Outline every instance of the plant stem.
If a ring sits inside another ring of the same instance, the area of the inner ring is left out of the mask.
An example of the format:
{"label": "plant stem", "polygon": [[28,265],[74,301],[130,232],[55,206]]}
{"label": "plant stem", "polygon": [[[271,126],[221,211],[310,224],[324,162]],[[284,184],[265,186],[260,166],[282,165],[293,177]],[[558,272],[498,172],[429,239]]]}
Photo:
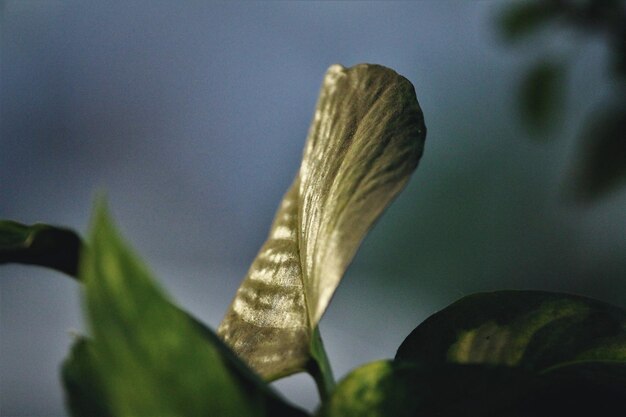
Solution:
{"label": "plant stem", "polygon": [[309,363],[307,370],[314,380],[316,384],[322,403],[326,402],[334,388],[335,383],[331,367],[319,332],[319,327],[316,327],[312,333],[311,348],[311,353],[312,359]]}

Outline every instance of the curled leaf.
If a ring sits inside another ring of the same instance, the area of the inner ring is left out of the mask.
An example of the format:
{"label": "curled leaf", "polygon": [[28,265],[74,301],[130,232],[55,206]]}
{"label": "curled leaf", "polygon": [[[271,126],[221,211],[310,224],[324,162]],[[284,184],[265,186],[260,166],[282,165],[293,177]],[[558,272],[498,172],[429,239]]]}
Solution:
{"label": "curled leaf", "polygon": [[311,337],[345,271],[368,230],[391,201],[404,187],[420,158],[426,133],[421,110],[410,82],[390,69],[375,65],[362,64],[348,69],[338,65],[331,66],[326,73],[305,148],[301,168],[279,207],[268,238],[254,261],[218,331],[225,341],[261,375],[269,380],[303,370],[311,358]]}
{"label": "curled leaf", "polygon": [[77,272],[78,259],[81,246],[81,241],[77,234],[68,229],[41,224],[36,224],[29,226],[4,219],[0,224],[0,264],[11,263],[18,263],[48,267],[65,273],[71,276],[75,276]]}

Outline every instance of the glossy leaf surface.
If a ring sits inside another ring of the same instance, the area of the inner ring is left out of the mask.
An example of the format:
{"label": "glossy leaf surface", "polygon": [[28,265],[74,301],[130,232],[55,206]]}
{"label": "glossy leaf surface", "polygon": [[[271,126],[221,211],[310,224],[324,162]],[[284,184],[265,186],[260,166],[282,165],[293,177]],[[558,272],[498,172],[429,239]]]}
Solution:
{"label": "glossy leaf surface", "polygon": [[362,64],[347,69],[335,64],[326,73],[305,148],[300,170],[279,208],[268,238],[253,263],[219,329],[219,333],[229,345],[259,373],[268,380],[303,370],[310,359],[311,336],[365,234],[389,203],[406,184],[422,153],[425,136],[423,117],[411,83],[390,69],[375,65]]}
{"label": "glossy leaf surface", "polygon": [[[106,402],[115,416],[204,416],[208,415],[231,416],[261,416],[270,415],[268,403],[272,402],[264,391],[241,383],[240,375],[233,371],[233,365],[224,355],[220,347],[208,342],[197,324],[190,321],[188,316],[172,304],[155,284],[146,268],[131,252],[112,227],[104,210],[100,209],[96,215],[87,250],[81,262],[80,275],[85,285],[87,305],[92,332],[94,337],[92,354],[95,372],[106,394]],[[302,416],[301,412],[285,406],[283,416]]]}
{"label": "glossy leaf surface", "polygon": [[13,263],[18,263],[42,266],[52,268],[65,273],[71,276],[75,276],[77,272],[78,259],[81,246],[81,241],[77,234],[68,229],[41,224],[37,224],[29,226],[12,221],[2,220],[0,224],[0,264]]}
{"label": "glossy leaf surface", "polygon": [[536,291],[499,291],[468,296],[430,317],[421,324],[407,337],[398,350],[396,359],[421,363],[457,363],[517,366],[537,371],[541,371],[562,364],[580,361],[626,361],[626,311],[592,299],[570,295]]}

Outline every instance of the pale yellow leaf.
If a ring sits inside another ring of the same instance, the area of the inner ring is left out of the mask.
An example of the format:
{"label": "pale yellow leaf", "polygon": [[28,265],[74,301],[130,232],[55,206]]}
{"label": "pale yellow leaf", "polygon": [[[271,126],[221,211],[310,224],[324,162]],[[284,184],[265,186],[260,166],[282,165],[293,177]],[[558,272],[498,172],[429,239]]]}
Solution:
{"label": "pale yellow leaf", "polygon": [[326,73],[308,137],[300,170],[280,206],[268,238],[251,267],[218,331],[224,339],[253,369],[269,380],[303,370],[311,359],[310,350],[311,336],[347,268],[366,233],[394,197],[402,190],[416,166],[422,153],[426,131],[421,110],[410,82],[392,70],[378,65],[361,64],[347,69],[339,65],[332,65]]}

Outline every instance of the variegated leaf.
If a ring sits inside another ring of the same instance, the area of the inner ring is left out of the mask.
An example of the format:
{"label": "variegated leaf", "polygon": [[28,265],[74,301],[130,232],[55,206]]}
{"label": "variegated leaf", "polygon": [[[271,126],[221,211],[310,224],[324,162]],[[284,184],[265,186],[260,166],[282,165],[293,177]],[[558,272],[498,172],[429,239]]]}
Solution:
{"label": "variegated leaf", "polygon": [[422,416],[455,417],[554,417],[626,416],[626,364],[613,362],[571,363],[545,374],[538,374],[522,368],[484,364],[435,363],[431,364],[402,361],[377,361],[353,370],[339,383],[328,401],[322,404],[315,417],[411,417]]}
{"label": "variegated leaf", "polygon": [[407,362],[398,362],[383,360],[364,365],[350,372],[337,386],[329,400],[323,404],[315,417],[415,417],[426,416],[449,417],[548,417],[543,414],[527,414],[522,412],[529,398],[535,401],[540,400],[533,392],[540,381],[537,377],[523,370],[514,368],[473,365],[446,364],[433,367]]}
{"label": "variegated leaf", "polygon": [[339,65],[332,65],[326,73],[305,148],[300,170],[279,208],[267,241],[254,261],[218,331],[227,343],[258,372],[269,380],[303,370],[311,358],[312,335],[344,273],[368,230],[394,197],[402,190],[416,166],[422,153],[426,131],[421,110],[410,82],[392,70],[378,65],[361,64],[347,69]]}
{"label": "variegated leaf", "polygon": [[608,361],[626,363],[626,311],[599,301],[579,296],[539,291],[499,291],[488,293],[480,293],[465,297],[430,317],[421,324],[407,337],[399,348],[396,356],[397,360],[431,364],[446,362],[472,364],[485,364],[523,367],[535,371],[543,371],[569,363],[595,361]]}

